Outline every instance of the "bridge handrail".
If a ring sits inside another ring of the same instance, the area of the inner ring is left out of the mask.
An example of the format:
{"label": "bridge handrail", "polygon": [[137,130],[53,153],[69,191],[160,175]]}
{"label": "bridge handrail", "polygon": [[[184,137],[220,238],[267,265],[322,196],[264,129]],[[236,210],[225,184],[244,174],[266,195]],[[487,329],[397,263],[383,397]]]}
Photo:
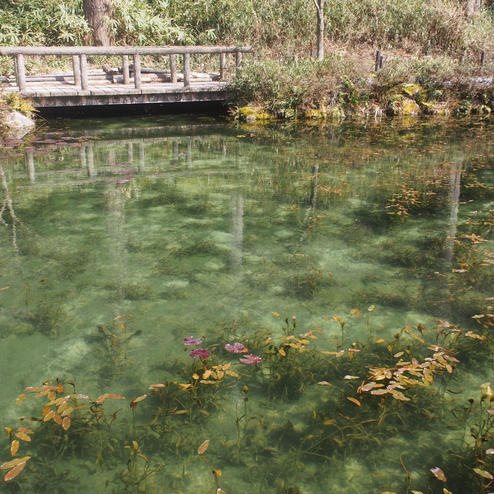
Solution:
{"label": "bridge handrail", "polygon": [[171,82],[177,83],[176,55],[183,55],[183,81],[185,89],[190,87],[190,56],[196,54],[220,54],[220,79],[223,80],[225,76],[227,54],[235,54],[237,70],[241,67],[243,53],[254,53],[253,47],[223,46],[154,46],[136,47],[122,46],[100,47],[83,46],[59,47],[38,47],[28,46],[20,47],[0,46],[0,56],[13,56],[15,63],[15,73],[17,84],[21,93],[26,90],[26,81],[24,56],[36,56],[67,55],[72,56],[74,83],[84,91],[89,89],[87,57],[93,55],[122,56],[122,71],[124,84],[130,84],[129,56],[133,56],[134,68],[134,85],[136,89],[141,89],[141,55],[168,55],[170,59],[170,68]]}

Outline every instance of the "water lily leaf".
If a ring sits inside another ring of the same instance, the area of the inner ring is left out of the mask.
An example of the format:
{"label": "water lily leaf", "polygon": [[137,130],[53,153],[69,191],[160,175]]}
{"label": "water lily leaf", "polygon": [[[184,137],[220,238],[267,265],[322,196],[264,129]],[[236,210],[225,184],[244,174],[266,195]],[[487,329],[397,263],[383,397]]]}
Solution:
{"label": "water lily leaf", "polygon": [[358,400],[352,397],[347,397],[347,401],[348,400],[360,407],[361,406],[361,402]]}
{"label": "water lily leaf", "polygon": [[11,456],[15,456],[19,448],[19,446],[20,444],[18,440],[13,440],[11,443],[10,448]]}
{"label": "water lily leaf", "polygon": [[4,477],[4,481],[6,482],[11,480],[21,473],[24,468],[26,464],[26,462],[22,462],[10,470]]}
{"label": "water lily leaf", "polygon": [[473,468],[474,472],[481,476],[482,477],[487,479],[492,480],[494,479],[494,476],[488,472],[484,470],[477,468]]}
{"label": "water lily leaf", "polygon": [[198,447],[197,452],[200,455],[204,454],[207,450],[209,448],[210,440],[206,440]]}
{"label": "water lily leaf", "polygon": [[447,482],[447,479],[444,473],[441,468],[437,467],[434,467],[430,469],[430,470],[436,478],[443,482]]}

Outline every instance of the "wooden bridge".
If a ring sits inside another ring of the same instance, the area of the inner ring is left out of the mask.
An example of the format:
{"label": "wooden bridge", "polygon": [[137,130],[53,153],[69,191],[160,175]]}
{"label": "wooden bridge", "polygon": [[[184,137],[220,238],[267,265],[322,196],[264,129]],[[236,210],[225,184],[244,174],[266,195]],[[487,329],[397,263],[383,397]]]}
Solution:
{"label": "wooden bridge", "polygon": [[[9,93],[16,92],[31,99],[33,106],[40,109],[61,107],[191,102],[221,102],[227,99],[227,77],[231,70],[241,70],[243,54],[254,52],[251,47],[207,46],[127,47],[81,47],[0,47],[0,56],[10,56],[14,58],[15,76],[0,78],[0,93]],[[47,57],[46,56],[71,57],[72,65],[72,72],[46,75],[27,75],[26,70],[26,57]],[[211,67],[212,57],[218,57],[217,72],[192,72],[191,67],[191,57],[198,59],[202,66]],[[100,60],[106,56],[114,63],[116,57],[120,62],[116,68],[108,64],[100,64],[98,68],[90,67],[87,57],[96,57]],[[152,59],[153,68],[143,67],[143,61]],[[234,57],[234,65],[227,62]],[[181,65],[177,65],[177,56]]]}

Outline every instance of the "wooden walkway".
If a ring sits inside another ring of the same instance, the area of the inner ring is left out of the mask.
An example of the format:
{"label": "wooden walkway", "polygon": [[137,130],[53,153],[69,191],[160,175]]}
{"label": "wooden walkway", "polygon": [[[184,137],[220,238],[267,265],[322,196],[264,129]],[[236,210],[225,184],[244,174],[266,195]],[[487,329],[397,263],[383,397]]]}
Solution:
{"label": "wooden walkway", "polygon": [[[7,93],[16,92],[31,99],[33,106],[39,109],[61,107],[114,105],[195,102],[221,102],[227,99],[228,56],[235,56],[234,69],[240,71],[243,53],[254,53],[250,47],[220,47],[192,46],[185,47],[0,47],[0,56],[12,56],[15,62],[15,77],[4,78],[0,86],[0,92]],[[52,56],[71,56],[73,72],[69,73],[30,76],[26,74],[25,56]],[[219,56],[219,71],[215,73],[199,73],[191,71],[191,55],[204,57]],[[87,56],[108,56],[121,58],[121,66],[112,68],[89,69]],[[164,67],[157,69],[147,69],[142,67],[142,58],[147,56],[158,57]],[[177,56],[181,58],[181,68],[177,68]],[[132,57],[132,65],[128,57]]]}

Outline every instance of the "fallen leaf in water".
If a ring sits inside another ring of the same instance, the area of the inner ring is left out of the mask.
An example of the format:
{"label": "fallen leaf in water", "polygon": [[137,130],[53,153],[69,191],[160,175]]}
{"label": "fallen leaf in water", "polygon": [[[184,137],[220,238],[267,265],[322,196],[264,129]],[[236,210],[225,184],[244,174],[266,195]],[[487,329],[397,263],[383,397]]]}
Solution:
{"label": "fallen leaf in water", "polygon": [[325,386],[332,386],[332,384],[326,381],[321,381],[317,383],[318,385]]}
{"label": "fallen leaf in water", "polygon": [[25,456],[25,457],[13,459],[0,465],[0,469],[4,470],[12,468],[22,463],[24,463],[28,461],[28,460],[32,458],[29,456]]}
{"label": "fallen leaf in water", "polygon": [[19,446],[20,444],[18,440],[13,440],[11,443],[10,448],[11,456],[15,456],[19,448]]}
{"label": "fallen leaf in water", "polygon": [[359,376],[345,375],[344,378],[346,380],[352,380],[359,379]]}
{"label": "fallen leaf in water", "polygon": [[436,478],[443,482],[447,482],[447,479],[444,473],[441,468],[437,467],[434,467],[430,469],[430,470]]}
{"label": "fallen leaf in water", "polygon": [[210,440],[206,440],[198,447],[197,452],[200,455],[204,454],[207,450],[209,446],[210,442]]}
{"label": "fallen leaf in water", "polygon": [[23,470],[26,464],[26,462],[22,462],[10,470],[4,477],[4,481],[6,482],[13,479],[14,478]]}
{"label": "fallen leaf in water", "polygon": [[66,431],[70,428],[71,422],[71,421],[70,417],[67,416],[63,418],[62,423],[62,428]]}
{"label": "fallen leaf in water", "polygon": [[361,402],[358,400],[352,397],[347,397],[347,401],[348,400],[360,407],[361,406]]}
{"label": "fallen leaf in water", "polygon": [[474,472],[486,479],[493,480],[494,478],[494,476],[488,472],[484,470],[477,468],[473,468]]}

